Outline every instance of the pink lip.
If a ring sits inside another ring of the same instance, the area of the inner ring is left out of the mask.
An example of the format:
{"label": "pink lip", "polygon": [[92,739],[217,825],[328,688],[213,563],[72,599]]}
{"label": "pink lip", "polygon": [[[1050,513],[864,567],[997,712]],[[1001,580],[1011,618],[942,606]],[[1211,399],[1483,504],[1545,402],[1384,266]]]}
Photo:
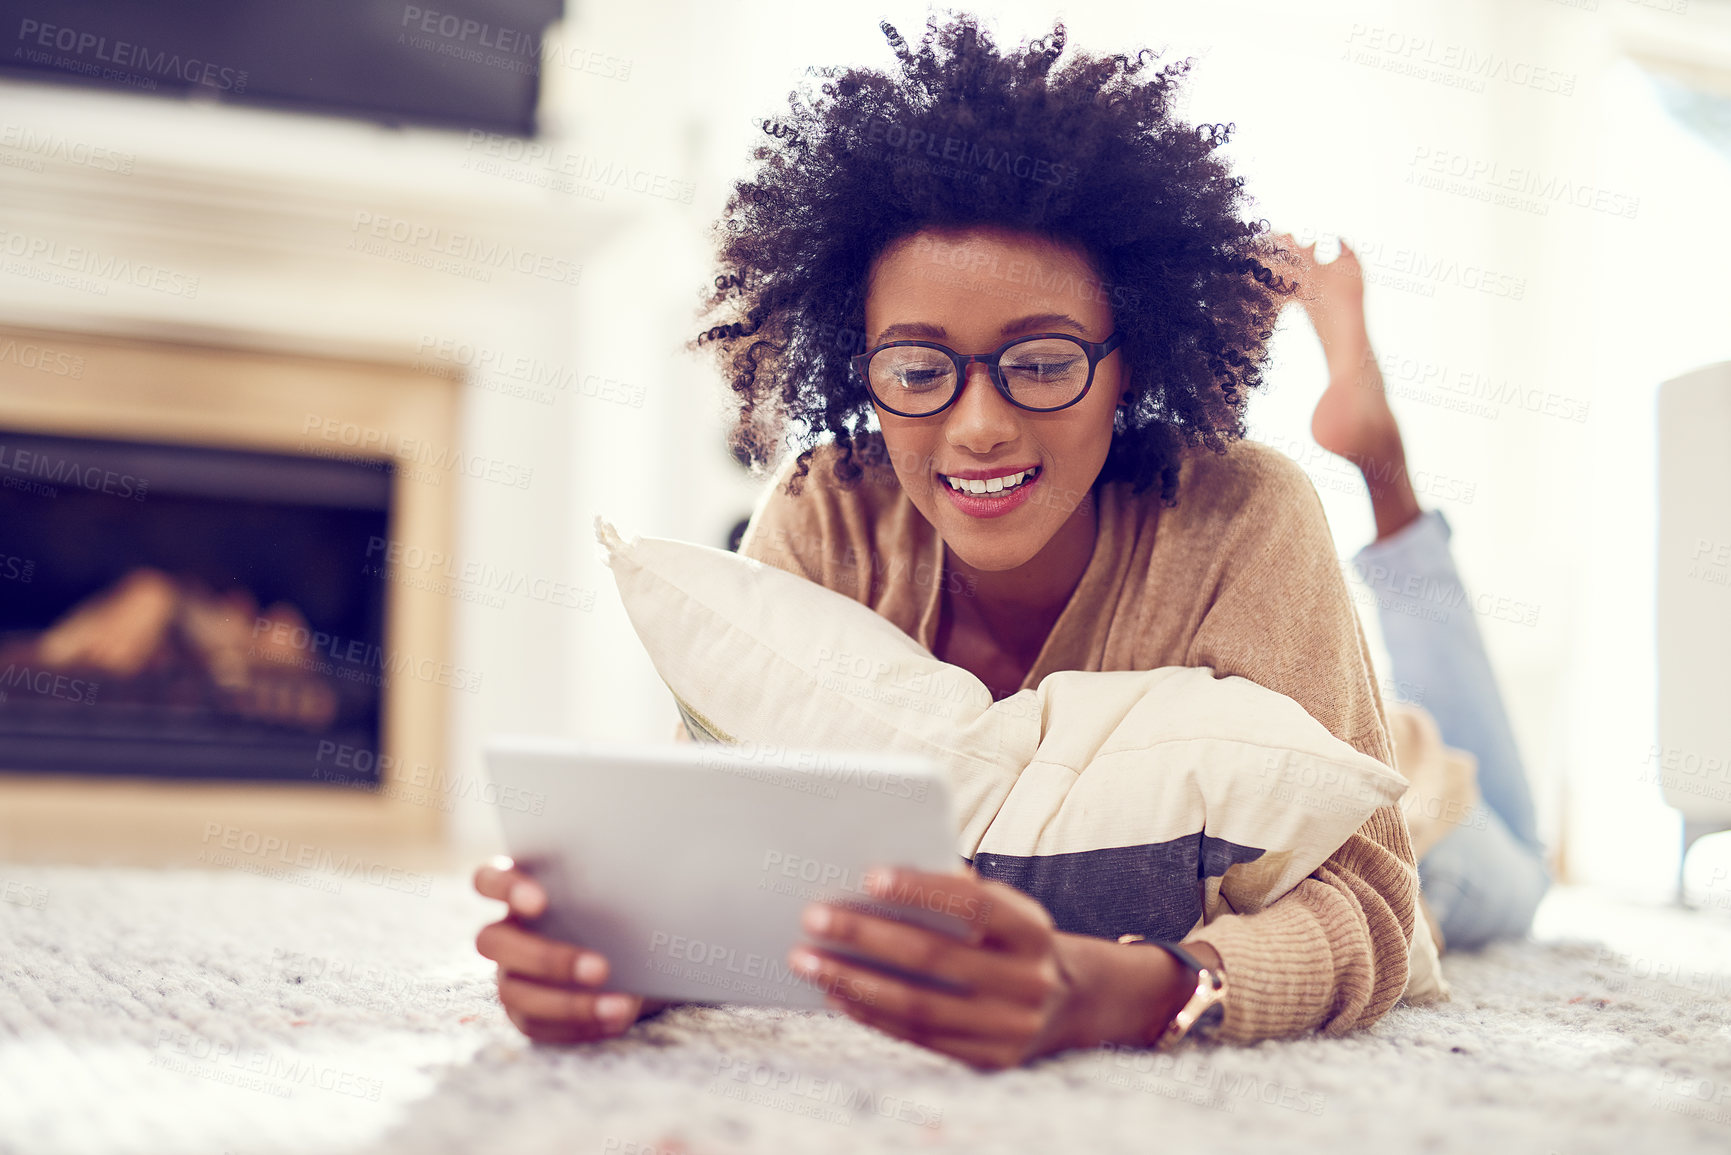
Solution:
{"label": "pink lip", "polygon": [[[939,485],[951,501],[963,512],[973,517],[986,519],[1004,516],[1028,501],[1028,491],[1043,481],[1046,475],[1043,468],[1035,477],[1022,483],[1008,497],[977,496],[961,494],[940,479]],[[1000,472],[987,476],[1002,476]]]}

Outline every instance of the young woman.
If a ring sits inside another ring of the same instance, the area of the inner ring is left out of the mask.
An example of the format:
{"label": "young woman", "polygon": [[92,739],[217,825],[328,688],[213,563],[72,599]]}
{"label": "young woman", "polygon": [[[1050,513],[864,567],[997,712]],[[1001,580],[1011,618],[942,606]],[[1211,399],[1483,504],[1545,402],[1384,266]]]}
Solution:
{"label": "young woman", "polygon": [[[774,460],[788,419],[827,439],[791,460],[757,510],[740,551],[856,597],[1002,697],[1064,671],[1206,666],[1286,694],[1358,751],[1392,764],[1389,734],[1369,657],[1315,490],[1290,458],[1242,439],[1245,392],[1260,384],[1266,343],[1289,285],[1273,273],[1282,256],[1262,223],[1243,220],[1240,183],[1214,154],[1227,130],[1179,124],[1171,107],[1185,63],[1145,75],[1146,57],[1077,58],[1058,69],[1064,31],[1003,56],[970,17],[932,26],[917,52],[886,26],[900,72],[828,71],[821,97],[800,96],[730,200],[711,329],[699,341],[719,354],[741,403],[734,447],[756,463]],[[1057,927],[1037,895],[976,874],[908,874],[887,881],[976,911],[974,939],[960,943],[907,924],[815,904],[791,962],[823,987],[865,994],[831,1003],[866,1024],[991,1069],[1072,1047],[1153,1041],[1199,993],[1199,969],[1225,977],[1224,1013],[1211,1032],[1226,1041],[1354,1031],[1377,1021],[1405,988],[1418,884],[1406,821],[1392,805],[1378,811],[1310,877],[1262,912],[1218,916],[1172,952]],[[656,1004],[606,991],[607,961],[593,952],[536,938],[518,923],[545,904],[541,890],[505,862],[477,873],[479,891],[510,902],[510,916],[480,932],[479,951],[500,963],[500,998],[515,1023],[535,1039],[570,1041],[615,1035]],[[961,983],[967,995],[941,994],[844,961],[825,944]]]}

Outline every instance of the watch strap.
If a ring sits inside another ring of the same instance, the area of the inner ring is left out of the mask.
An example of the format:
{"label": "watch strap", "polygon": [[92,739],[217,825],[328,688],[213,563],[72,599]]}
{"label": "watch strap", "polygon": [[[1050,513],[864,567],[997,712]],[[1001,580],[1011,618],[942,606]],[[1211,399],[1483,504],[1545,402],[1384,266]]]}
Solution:
{"label": "watch strap", "polygon": [[1158,1049],[1168,1049],[1187,1036],[1206,1039],[1215,1035],[1224,1019],[1227,987],[1223,967],[1208,967],[1177,942],[1150,940],[1138,934],[1126,934],[1119,937],[1119,943],[1145,942],[1165,950],[1196,975],[1196,988],[1151,1045]]}

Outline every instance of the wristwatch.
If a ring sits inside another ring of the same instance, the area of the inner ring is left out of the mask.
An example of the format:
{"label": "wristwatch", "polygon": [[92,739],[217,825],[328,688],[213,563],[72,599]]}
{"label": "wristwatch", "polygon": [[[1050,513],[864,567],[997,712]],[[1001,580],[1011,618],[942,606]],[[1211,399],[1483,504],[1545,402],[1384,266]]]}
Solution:
{"label": "wristwatch", "polygon": [[1157,1049],[1168,1050],[1188,1035],[1206,1041],[1216,1034],[1225,1017],[1225,1001],[1228,989],[1223,966],[1216,968],[1207,967],[1178,943],[1149,940],[1138,934],[1123,934],[1117,939],[1120,944],[1143,942],[1164,949],[1196,974],[1196,987],[1185,1004],[1175,1015],[1152,1045]]}

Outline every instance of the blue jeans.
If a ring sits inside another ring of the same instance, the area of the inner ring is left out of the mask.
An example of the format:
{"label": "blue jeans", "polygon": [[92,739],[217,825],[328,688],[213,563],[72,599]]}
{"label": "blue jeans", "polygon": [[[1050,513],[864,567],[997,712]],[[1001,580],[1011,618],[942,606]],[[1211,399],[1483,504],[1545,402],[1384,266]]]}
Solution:
{"label": "blue jeans", "polygon": [[1482,824],[1463,823],[1443,837],[1418,864],[1422,891],[1449,948],[1475,948],[1497,939],[1522,937],[1530,930],[1533,913],[1551,883],[1535,828],[1533,802],[1515,741],[1475,620],[1473,604],[1465,593],[1449,549],[1450,527],[1440,510],[1430,510],[1388,538],[1362,548],[1353,559],[1355,569],[1377,595],[1380,618],[1394,676],[1436,720],[1443,743],[1477,756],[1479,786],[1487,812]]}

